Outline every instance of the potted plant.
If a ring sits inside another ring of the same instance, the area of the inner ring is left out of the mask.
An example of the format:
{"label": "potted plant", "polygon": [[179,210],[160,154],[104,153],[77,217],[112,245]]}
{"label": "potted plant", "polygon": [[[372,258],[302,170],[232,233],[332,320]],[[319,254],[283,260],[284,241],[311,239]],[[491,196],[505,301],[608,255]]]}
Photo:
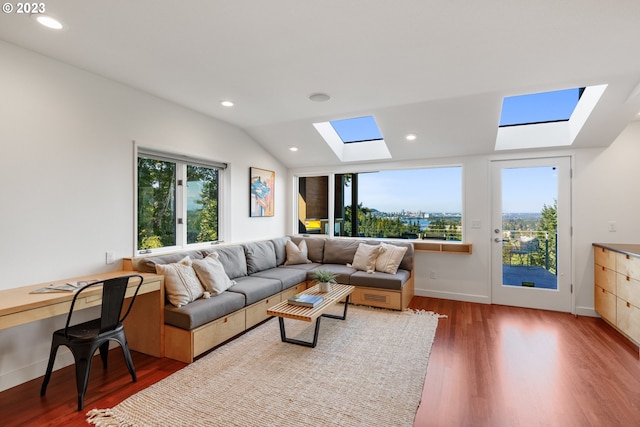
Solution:
{"label": "potted plant", "polygon": [[336,274],[326,270],[321,269],[314,272],[313,276],[316,282],[318,283],[320,292],[329,292],[331,283],[337,283],[335,279],[336,278]]}

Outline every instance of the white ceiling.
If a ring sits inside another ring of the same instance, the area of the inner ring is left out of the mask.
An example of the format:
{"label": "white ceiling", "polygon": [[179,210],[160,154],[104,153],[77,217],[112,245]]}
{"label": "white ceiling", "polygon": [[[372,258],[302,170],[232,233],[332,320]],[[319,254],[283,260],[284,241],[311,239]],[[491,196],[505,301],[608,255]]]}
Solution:
{"label": "white ceiling", "polygon": [[[416,0],[272,0],[268,1],[248,0],[52,0],[45,2],[47,13],[61,20],[67,27],[58,33],[41,27],[26,15],[0,13],[0,39],[46,55],[137,88],[239,126],[288,167],[340,165],[340,161],[315,130],[311,123],[363,115],[374,115],[394,160],[494,153],[502,96],[607,83],[608,88],[573,145],[575,147],[607,146],[640,111],[640,95],[627,99],[640,82],[640,0],[514,0],[456,1]],[[317,92],[329,93],[333,99],[325,103],[309,102],[308,95]],[[218,103],[224,99],[232,99],[237,106],[227,109]],[[419,139],[409,143],[403,137],[414,132]],[[287,149],[292,144],[301,148],[294,154]]]}

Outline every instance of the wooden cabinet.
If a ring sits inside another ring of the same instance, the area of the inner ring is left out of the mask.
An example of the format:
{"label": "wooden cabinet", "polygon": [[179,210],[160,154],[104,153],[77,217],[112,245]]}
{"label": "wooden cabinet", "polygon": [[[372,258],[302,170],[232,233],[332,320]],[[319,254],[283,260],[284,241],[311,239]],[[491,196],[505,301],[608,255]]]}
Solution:
{"label": "wooden cabinet", "polygon": [[640,346],[640,245],[614,244],[594,244],[594,301],[595,309],[604,319],[636,345]]}

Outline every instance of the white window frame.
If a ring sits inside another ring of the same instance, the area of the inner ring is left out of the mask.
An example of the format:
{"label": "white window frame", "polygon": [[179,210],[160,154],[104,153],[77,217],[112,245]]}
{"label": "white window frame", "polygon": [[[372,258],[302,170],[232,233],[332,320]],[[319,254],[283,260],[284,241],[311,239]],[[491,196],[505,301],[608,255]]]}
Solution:
{"label": "white window frame", "polygon": [[[158,254],[179,251],[177,250],[205,248],[224,242],[226,226],[227,209],[226,194],[227,177],[229,169],[227,163],[188,156],[139,146],[134,142],[134,157],[133,161],[134,179],[134,217],[133,238],[134,256],[149,254]],[[138,157],[151,158],[176,164],[176,193],[175,197],[176,209],[176,244],[159,248],[143,249],[138,248]],[[186,199],[187,166],[198,166],[218,169],[218,240],[187,244],[187,203]],[[177,185],[180,180],[185,184]],[[183,219],[182,224],[178,219]]]}
{"label": "white window frame", "polygon": [[[328,207],[329,211],[328,220],[328,224],[329,234],[319,234],[329,239],[334,237],[335,221],[335,175],[339,174],[354,173],[366,173],[372,171],[366,170],[361,170],[357,168],[348,168],[337,172],[319,172],[299,173],[293,174],[294,181],[293,185],[294,193],[294,213],[292,217],[294,220],[292,224],[293,228],[292,233],[296,235],[300,235],[298,228],[298,207],[299,179],[305,177],[328,176]],[[410,167],[402,167],[386,169],[378,168],[374,170],[383,172],[387,171],[425,169],[460,168],[461,180],[461,237],[460,243],[465,242],[465,231],[466,227],[465,218],[465,192],[464,177],[465,169],[463,163],[452,163],[454,164],[430,165]],[[406,239],[410,241],[419,239]],[[347,235],[342,238],[350,238]],[[367,239],[374,239],[369,237]]]}

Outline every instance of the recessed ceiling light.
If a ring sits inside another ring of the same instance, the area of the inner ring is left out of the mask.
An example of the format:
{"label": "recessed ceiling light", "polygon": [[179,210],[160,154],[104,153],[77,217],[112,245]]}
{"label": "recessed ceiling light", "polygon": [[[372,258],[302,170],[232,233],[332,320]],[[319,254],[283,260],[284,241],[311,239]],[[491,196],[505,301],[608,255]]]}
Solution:
{"label": "recessed ceiling light", "polygon": [[414,134],[407,134],[405,137],[405,139],[409,141],[413,141],[417,139],[417,136]]}
{"label": "recessed ceiling light", "polygon": [[294,146],[290,146],[292,147],[289,147],[289,150],[293,152],[294,152],[298,151],[298,147]]}
{"label": "recessed ceiling light", "polygon": [[328,94],[322,93],[314,93],[309,96],[309,100],[313,101],[314,102],[326,102],[330,100],[331,98]]}
{"label": "recessed ceiling light", "polygon": [[44,14],[33,14],[30,16],[40,24],[48,28],[58,30],[63,28],[62,23],[56,19],[48,15]]}
{"label": "recessed ceiling light", "polygon": [[230,107],[234,106],[234,103],[232,101],[226,100],[224,100],[220,102],[221,105],[225,107]]}

